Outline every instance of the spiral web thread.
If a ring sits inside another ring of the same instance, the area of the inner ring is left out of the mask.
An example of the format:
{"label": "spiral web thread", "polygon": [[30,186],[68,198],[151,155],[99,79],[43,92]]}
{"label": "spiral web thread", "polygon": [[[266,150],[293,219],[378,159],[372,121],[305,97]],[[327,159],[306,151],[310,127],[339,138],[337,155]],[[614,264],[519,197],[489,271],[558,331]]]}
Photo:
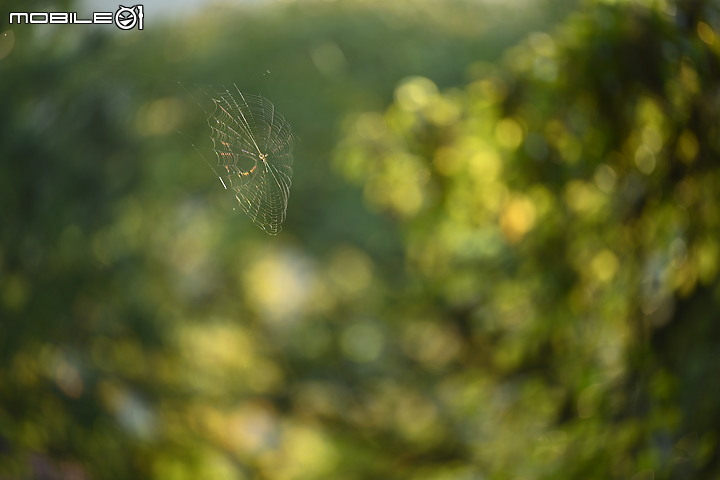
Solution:
{"label": "spiral web thread", "polygon": [[207,118],[214,150],[218,160],[216,173],[225,187],[233,191],[240,206],[256,225],[269,234],[274,235],[279,232],[285,219],[292,177],[292,151],[294,138],[288,123],[276,110],[272,103],[260,95],[242,93],[235,84],[233,91],[223,85],[211,86],[214,108]]}

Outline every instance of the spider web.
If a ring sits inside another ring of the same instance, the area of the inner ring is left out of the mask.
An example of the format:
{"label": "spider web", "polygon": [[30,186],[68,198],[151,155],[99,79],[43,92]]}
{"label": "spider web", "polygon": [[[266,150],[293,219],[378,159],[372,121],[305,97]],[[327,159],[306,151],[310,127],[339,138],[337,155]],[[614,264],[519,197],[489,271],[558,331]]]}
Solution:
{"label": "spider web", "polygon": [[270,101],[260,95],[242,93],[235,84],[232,89],[221,85],[211,86],[212,92],[211,96],[214,106],[207,119],[218,163],[214,169],[226,189],[232,190],[242,209],[260,228],[269,234],[274,235],[281,231],[286,213],[292,179],[293,147],[294,138],[289,124]]}

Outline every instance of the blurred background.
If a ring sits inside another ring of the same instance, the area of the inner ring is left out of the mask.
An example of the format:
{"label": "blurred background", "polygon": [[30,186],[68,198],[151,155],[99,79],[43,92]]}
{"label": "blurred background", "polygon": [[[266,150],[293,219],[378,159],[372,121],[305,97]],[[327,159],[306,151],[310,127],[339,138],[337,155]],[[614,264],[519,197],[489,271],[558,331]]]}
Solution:
{"label": "blurred background", "polygon": [[[9,25],[10,11],[113,11],[118,3],[10,0],[0,11],[0,479],[413,479],[417,480],[631,478],[636,480],[720,478],[720,202],[720,5],[702,0],[514,0],[378,0],[257,2],[146,2],[144,30],[121,31],[112,25]],[[232,84],[271,99],[298,136],[287,220],[281,234],[270,237],[253,225],[202,159],[215,160],[204,112],[179,84]]]}

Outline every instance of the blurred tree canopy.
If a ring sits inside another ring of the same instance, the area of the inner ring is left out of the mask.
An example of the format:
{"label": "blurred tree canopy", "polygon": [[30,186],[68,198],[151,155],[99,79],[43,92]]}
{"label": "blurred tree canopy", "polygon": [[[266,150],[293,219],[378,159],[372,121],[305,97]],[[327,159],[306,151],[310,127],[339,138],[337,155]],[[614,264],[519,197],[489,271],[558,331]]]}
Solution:
{"label": "blurred tree canopy", "polygon": [[[27,10],[27,2],[9,2],[0,25],[0,479],[443,479],[594,478],[675,479],[720,477],[719,303],[720,221],[720,6],[703,0],[481,3],[351,1],[215,7],[202,15],[146,21],[145,31],[125,32],[81,26],[7,25],[7,12]],[[271,99],[297,132],[295,175],[285,231],[268,238],[237,210],[201,158],[213,159],[203,111],[176,82],[233,83]],[[32,9],[75,10],[72,3],[47,2]]]}

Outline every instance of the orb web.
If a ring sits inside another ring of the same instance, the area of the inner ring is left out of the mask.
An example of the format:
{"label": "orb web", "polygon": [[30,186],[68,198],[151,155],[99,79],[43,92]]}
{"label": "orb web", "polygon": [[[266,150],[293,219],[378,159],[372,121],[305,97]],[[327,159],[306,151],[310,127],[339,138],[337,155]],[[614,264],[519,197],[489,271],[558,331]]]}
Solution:
{"label": "orb web", "polygon": [[285,219],[292,180],[293,146],[294,138],[289,124],[270,101],[260,95],[243,93],[234,84],[232,89],[220,85],[211,87],[211,98],[214,105],[207,119],[217,160],[215,170],[225,188],[233,191],[240,206],[256,225],[269,234],[274,235],[279,232]]}

